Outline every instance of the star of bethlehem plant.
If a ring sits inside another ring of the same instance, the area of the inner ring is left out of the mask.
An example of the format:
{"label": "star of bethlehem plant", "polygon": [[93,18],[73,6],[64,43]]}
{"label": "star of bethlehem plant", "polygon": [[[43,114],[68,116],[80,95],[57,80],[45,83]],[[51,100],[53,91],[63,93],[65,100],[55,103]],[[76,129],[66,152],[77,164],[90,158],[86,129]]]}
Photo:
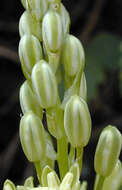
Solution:
{"label": "star of bethlehem plant", "polygon": [[[28,160],[33,163],[36,169],[39,185],[34,188],[33,177],[27,178],[23,186],[15,186],[10,180],[6,180],[2,190],[87,190],[87,182],[85,181],[80,182],[80,177],[82,170],[83,148],[88,144],[91,134],[91,118],[87,103],[87,86],[84,72],[85,58],[83,47],[80,41],[74,36],[69,33],[70,29],[70,17],[66,9],[60,0],[20,0],[26,10],[20,18],[19,29],[21,39],[19,45],[19,55],[24,76],[25,76],[26,80],[22,85],[20,89],[20,103],[23,114],[20,123],[20,138],[23,150]],[[122,165],[119,157],[122,145],[122,136],[116,127],[109,125],[103,129],[98,142],[95,155],[94,166],[96,173],[96,177],[94,185],[94,190],[118,190],[122,184]],[[47,123],[47,130],[43,125],[42,121],[44,109],[45,110]],[[52,136],[57,140],[57,152],[54,148]],[[58,164],[60,176],[55,172],[55,164],[56,160]]]}

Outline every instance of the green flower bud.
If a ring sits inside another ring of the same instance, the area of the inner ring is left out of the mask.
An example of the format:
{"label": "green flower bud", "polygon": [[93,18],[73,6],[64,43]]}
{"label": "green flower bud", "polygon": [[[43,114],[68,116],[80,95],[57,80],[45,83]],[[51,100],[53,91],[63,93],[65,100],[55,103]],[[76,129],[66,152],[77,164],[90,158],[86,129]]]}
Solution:
{"label": "green flower bud", "polygon": [[25,76],[29,81],[30,79],[33,66],[37,63],[35,62],[38,62],[41,58],[42,60],[43,55],[42,54],[42,49],[39,41],[35,36],[31,35],[24,35],[21,39],[19,45],[19,55],[20,59],[23,72]]}
{"label": "green flower bud", "polygon": [[43,41],[46,48],[47,52],[54,53],[60,52],[61,48],[63,41],[63,30],[61,20],[61,18],[59,14],[53,11],[48,11],[44,17],[43,19],[42,26],[42,31]]}
{"label": "green flower bud", "polygon": [[60,190],[65,190],[63,189],[67,190],[71,190],[71,187],[73,179],[73,174],[71,172],[67,172],[64,178],[63,179],[61,184],[60,185]]}
{"label": "green flower bud", "polygon": [[33,93],[28,81],[25,81],[21,87],[20,90],[20,103],[23,114],[24,114],[29,111],[33,111],[36,114],[42,119],[43,115],[42,108],[40,107],[36,97],[34,93]]}
{"label": "green flower bud", "polygon": [[65,131],[69,141],[73,147],[78,147],[82,146],[82,147],[86,146],[89,140],[91,133],[91,119],[87,104],[86,103],[84,100],[76,95],[74,96],[72,96],[66,104],[64,114],[64,125]]}
{"label": "green flower bud", "polygon": [[117,162],[115,167],[110,175],[105,179],[102,190],[119,190],[119,189],[122,184],[122,166],[120,161],[118,159],[118,162]]}
{"label": "green flower bud", "polygon": [[31,176],[27,178],[24,183],[24,187],[26,187],[33,188],[34,186],[34,178]]}
{"label": "green flower bud", "polygon": [[87,181],[83,181],[81,185],[81,186],[80,190],[87,190]]}
{"label": "green flower bud", "polygon": [[29,12],[25,11],[22,15],[19,22],[19,32],[21,37],[26,34],[31,34],[35,36],[41,41],[42,41],[42,32],[41,23],[36,21],[34,18],[33,20],[33,18]]}
{"label": "green flower bud", "polygon": [[64,69],[67,75],[70,76],[75,76],[76,74],[79,70],[80,67],[83,71],[84,65],[84,59],[85,61],[84,55],[84,51],[80,41],[75,37],[72,35],[67,35],[67,36],[64,43],[62,50],[62,54],[61,61],[64,66]]}
{"label": "green flower bud", "polygon": [[80,171],[79,166],[76,162],[70,169],[70,171],[73,175],[72,188],[73,189],[75,190],[77,182],[79,182],[80,175]]}
{"label": "green flower bud", "polygon": [[121,134],[116,127],[110,125],[106,127],[102,132],[99,139],[96,150],[94,163],[95,171],[100,175],[105,177],[111,174],[111,173],[115,166],[119,156],[121,150],[122,142],[122,138]]}
{"label": "green flower bud", "polygon": [[36,19],[37,21],[41,21],[48,8],[48,0],[27,0],[28,2],[28,9],[35,20]]}
{"label": "green flower bud", "polygon": [[7,180],[4,182],[3,189],[4,190],[16,190],[16,188],[13,182],[9,180]]}
{"label": "green flower bud", "polygon": [[49,64],[48,64],[43,60],[39,62],[34,66],[34,67],[32,71],[32,82],[33,88],[37,96],[41,107],[44,108],[49,108],[55,106],[57,99],[58,94],[57,93],[57,85],[56,81],[55,76]]}
{"label": "green flower bud", "polygon": [[28,112],[21,118],[20,125],[20,138],[23,150],[26,156],[30,162],[37,162],[41,161],[44,157],[45,156],[46,144],[45,137],[45,133],[42,122],[41,121],[33,112]]}
{"label": "green flower bud", "polygon": [[49,172],[47,176],[48,186],[49,190],[50,188],[53,189],[58,189],[59,185],[59,184],[56,177],[54,172],[50,172],[50,174]]}
{"label": "green flower bud", "polygon": [[81,81],[80,85],[79,96],[85,100],[86,102],[87,98],[87,86],[86,79],[84,71],[82,74]]}

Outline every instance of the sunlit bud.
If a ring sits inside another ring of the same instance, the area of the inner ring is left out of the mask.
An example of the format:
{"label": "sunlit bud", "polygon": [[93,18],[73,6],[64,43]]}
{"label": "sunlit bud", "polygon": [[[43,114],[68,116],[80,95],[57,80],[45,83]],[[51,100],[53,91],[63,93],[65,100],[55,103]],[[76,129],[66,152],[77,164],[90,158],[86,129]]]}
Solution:
{"label": "sunlit bud", "polygon": [[32,71],[32,80],[33,88],[37,96],[41,107],[44,108],[49,108],[55,106],[57,99],[57,85],[55,76],[49,64],[48,64],[43,60],[39,62],[34,66],[34,67]]}
{"label": "sunlit bud", "polygon": [[34,186],[34,178],[31,176],[29,177],[25,180],[24,186],[26,187],[33,188]]}
{"label": "sunlit bud", "polygon": [[41,21],[48,8],[48,0],[27,0],[28,2],[28,9],[35,20],[36,19],[37,21]]}
{"label": "sunlit bud", "polygon": [[[73,166],[70,168],[70,172],[73,174],[72,189],[75,189],[76,188],[76,186],[79,186],[77,183],[79,182],[79,178],[80,178],[80,170],[79,170],[79,166],[77,162],[75,164],[73,164]],[[77,185],[76,184],[77,184]]]}
{"label": "sunlit bud", "polygon": [[120,161],[119,160],[116,164],[116,165],[111,174],[106,178],[105,179],[102,190],[118,190],[122,184],[122,166]]}
{"label": "sunlit bud", "polygon": [[71,97],[66,104],[64,114],[64,125],[65,131],[69,141],[73,147],[77,147],[82,146],[82,147],[86,146],[89,140],[91,133],[91,119],[87,104],[86,103],[84,100],[76,95],[75,96],[71,96]]}
{"label": "sunlit bud", "polygon": [[33,67],[36,63],[37,62],[41,59],[42,59],[43,55],[42,54],[42,49],[39,41],[35,36],[31,35],[24,35],[21,39],[19,45],[19,55],[21,63],[21,64],[23,71],[24,74],[27,79],[30,80],[32,69]]}
{"label": "sunlit bud", "polygon": [[20,93],[19,95],[20,99],[20,103],[23,114],[24,114],[29,111],[33,111],[36,114],[42,119],[43,114],[42,109],[39,105],[39,104],[36,97],[31,88],[28,82],[29,81],[25,81],[22,85],[20,89]]}
{"label": "sunlit bud", "polygon": [[48,172],[47,179],[48,183],[48,187],[54,189],[58,189],[59,185],[56,177],[55,178],[55,173],[54,172],[50,172],[49,174]]}
{"label": "sunlit bud", "polygon": [[16,188],[13,182],[9,180],[7,180],[4,182],[3,189],[4,190],[16,190]]}
{"label": "sunlit bud", "polygon": [[70,23],[70,17],[68,12],[64,6],[65,5],[61,4],[61,7],[59,12],[60,14],[63,27],[63,31],[64,35],[67,33],[69,33]]}
{"label": "sunlit bud", "polygon": [[43,125],[40,119],[32,112],[28,112],[21,118],[20,125],[20,138],[23,150],[26,156],[30,162],[36,162],[40,161],[44,158],[45,154],[46,147],[45,134],[43,127]]}
{"label": "sunlit bud", "polygon": [[86,102],[87,98],[87,86],[86,79],[84,71],[82,74],[80,86],[79,92],[79,96],[85,100]]}
{"label": "sunlit bud", "polygon": [[73,174],[71,172],[67,172],[69,173],[66,173],[65,177],[64,177],[60,186],[60,190],[65,190],[63,189],[68,190],[69,189],[70,190],[71,188],[72,183],[73,179]]}
{"label": "sunlit bud", "polygon": [[94,164],[95,170],[99,175],[106,176],[110,175],[116,164],[121,150],[122,142],[122,138],[121,134],[117,128],[109,125],[109,126],[106,127],[102,132],[99,139],[96,150]]}
{"label": "sunlit bud", "polygon": [[62,26],[61,19],[60,15],[54,11],[48,11],[44,17],[43,19],[42,26],[42,31],[43,41],[46,48],[47,52],[54,53],[60,52],[61,48],[63,41],[63,30]]}
{"label": "sunlit bud", "polygon": [[42,41],[42,33],[41,22],[38,22],[34,19],[33,18],[29,12],[25,11],[22,15],[19,22],[19,32],[21,37],[26,34],[31,34],[35,36],[41,41]]}
{"label": "sunlit bud", "polygon": [[62,55],[61,53],[62,58],[61,61],[64,66],[64,69],[67,75],[70,76],[75,76],[77,72],[78,72],[80,68],[83,70],[85,61],[84,52],[81,42],[75,37],[73,35],[69,35],[69,33],[65,39],[64,46],[63,44],[62,51]]}

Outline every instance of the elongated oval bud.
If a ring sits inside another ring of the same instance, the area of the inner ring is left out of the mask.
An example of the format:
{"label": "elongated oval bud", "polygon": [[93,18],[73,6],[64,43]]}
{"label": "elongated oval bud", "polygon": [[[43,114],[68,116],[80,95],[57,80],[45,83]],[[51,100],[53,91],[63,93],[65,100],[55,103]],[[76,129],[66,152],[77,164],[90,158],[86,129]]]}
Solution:
{"label": "elongated oval bud", "polygon": [[65,131],[69,141],[73,147],[77,147],[82,146],[82,147],[86,146],[89,140],[91,133],[91,119],[87,104],[86,103],[84,100],[76,95],[70,98],[65,107],[64,116],[64,125]]}
{"label": "elongated oval bud", "polygon": [[20,138],[23,150],[26,156],[30,162],[37,162],[42,160],[43,159],[44,159],[46,147],[45,134],[45,133],[42,122],[41,121],[33,112],[28,112],[21,118],[20,125]]}
{"label": "elongated oval bud", "polygon": [[19,22],[19,29],[20,37],[21,37],[26,34],[31,34],[35,36],[41,41],[42,41],[42,33],[41,22],[38,22],[34,19],[33,18],[29,12],[25,11],[22,15]]}
{"label": "elongated oval bud", "polygon": [[111,175],[110,175],[105,179],[102,190],[118,190],[122,184],[122,165],[120,161],[118,160],[115,167],[112,172]]}
{"label": "elongated oval bud", "polygon": [[44,108],[49,108],[55,106],[57,99],[57,85],[56,81],[55,76],[49,64],[48,64],[43,60],[39,62],[34,66],[34,67],[32,71],[32,82],[33,88],[37,96],[41,107]]}
{"label": "elongated oval bud", "polygon": [[80,85],[79,96],[85,100],[86,102],[87,98],[87,86],[86,79],[84,71],[82,74],[81,81]]}
{"label": "elongated oval bud", "polygon": [[21,39],[19,45],[19,55],[20,59],[23,72],[25,76],[29,81],[31,77],[32,67],[33,69],[33,67],[36,63],[37,62],[41,59],[42,59],[43,55],[42,54],[42,49],[39,41],[35,36],[31,35],[24,35]]}
{"label": "elongated oval bud", "polygon": [[61,61],[64,66],[64,69],[67,75],[70,76],[75,76],[77,72],[78,72],[80,68],[83,70],[85,61],[84,52],[83,48],[80,41],[75,37],[72,35],[70,35],[68,34],[65,40],[64,44],[62,48]]}
{"label": "elongated oval bud", "polygon": [[29,81],[25,81],[22,85],[20,89],[20,103],[23,114],[24,114],[29,111],[33,111],[36,114],[42,119],[43,115],[42,108],[40,107],[36,97],[31,88],[28,82]]}
{"label": "elongated oval bud", "polygon": [[16,190],[16,188],[13,182],[9,180],[7,180],[4,182],[3,189],[4,190]]}
{"label": "elongated oval bud", "polygon": [[121,134],[117,128],[110,125],[106,127],[102,132],[99,139],[96,150],[94,164],[95,170],[99,175],[106,176],[110,175],[115,166],[119,156],[122,144],[122,138]]}
{"label": "elongated oval bud", "polygon": [[41,21],[48,8],[48,0],[27,0],[28,2],[28,9],[35,20],[36,19],[37,21]]}
{"label": "elongated oval bud", "polygon": [[61,49],[61,48],[63,41],[63,30],[61,20],[61,18],[59,14],[53,11],[48,11],[44,17],[43,19],[42,26],[42,31],[43,41],[47,51],[51,53],[56,53],[60,51]]}

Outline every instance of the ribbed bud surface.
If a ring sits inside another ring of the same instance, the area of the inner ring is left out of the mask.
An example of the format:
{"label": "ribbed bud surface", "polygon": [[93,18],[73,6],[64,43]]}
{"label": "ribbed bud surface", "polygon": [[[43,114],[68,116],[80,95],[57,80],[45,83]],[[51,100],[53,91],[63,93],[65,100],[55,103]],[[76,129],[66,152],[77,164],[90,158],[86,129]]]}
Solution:
{"label": "ribbed bud surface", "polygon": [[43,20],[42,25],[42,29],[43,41],[45,45],[47,51],[49,51],[51,53],[56,53],[60,51],[63,41],[63,29],[60,15],[57,12],[53,11],[55,12],[51,11],[48,11],[44,17]]}
{"label": "ribbed bud surface", "polygon": [[3,188],[3,190],[16,190],[16,188],[12,181],[8,180],[7,179],[4,183]]}
{"label": "ribbed bud surface", "polygon": [[23,150],[26,156],[30,162],[37,162],[42,160],[43,159],[44,159],[46,147],[45,137],[45,133],[43,127],[43,125],[40,119],[32,112],[28,112],[21,118],[20,125],[20,138]]}
{"label": "ribbed bud surface", "polygon": [[41,21],[48,8],[48,0],[27,0],[28,2],[28,9],[35,20],[36,19],[37,21]]}
{"label": "ribbed bud surface", "polygon": [[42,49],[39,41],[35,36],[31,35],[24,35],[21,39],[19,45],[19,55],[23,72],[26,78],[29,79],[31,78],[31,74],[33,66],[41,59],[42,59],[43,55],[42,54]]}
{"label": "ribbed bud surface", "polygon": [[81,67],[83,70],[84,66],[84,63],[85,59],[84,55],[84,51],[80,41],[75,37],[72,35],[67,35],[67,36],[64,43],[62,50],[62,56],[61,54],[62,58],[61,61],[64,66],[64,69],[66,73],[68,76],[72,76],[76,75],[76,74],[79,70]]}
{"label": "ribbed bud surface", "polygon": [[81,81],[80,85],[79,96],[85,100],[86,102],[87,98],[87,86],[86,79],[84,71],[82,74]]}
{"label": "ribbed bud surface", "polygon": [[41,23],[36,21],[34,18],[33,20],[33,18],[29,12],[25,11],[22,15],[19,22],[19,32],[21,37],[26,34],[31,34],[35,36],[41,41],[42,41],[42,32]]}
{"label": "ribbed bud surface", "polygon": [[64,115],[64,125],[65,131],[69,141],[73,147],[75,147],[82,146],[82,147],[86,146],[89,140],[91,132],[91,119],[87,104],[86,103],[83,99],[77,96],[72,96],[67,103],[65,108]]}
{"label": "ribbed bud surface", "polygon": [[55,76],[49,64],[43,60],[39,62],[34,66],[34,67],[32,71],[32,80],[33,88],[37,96],[41,107],[44,108],[49,108],[55,106],[57,99],[57,85]]}
{"label": "ribbed bud surface", "polygon": [[109,126],[106,127],[102,132],[99,139],[96,150],[94,163],[95,169],[95,170],[99,175],[106,176],[110,175],[116,164],[121,150],[122,142],[122,138],[121,134],[117,128],[109,125]]}

